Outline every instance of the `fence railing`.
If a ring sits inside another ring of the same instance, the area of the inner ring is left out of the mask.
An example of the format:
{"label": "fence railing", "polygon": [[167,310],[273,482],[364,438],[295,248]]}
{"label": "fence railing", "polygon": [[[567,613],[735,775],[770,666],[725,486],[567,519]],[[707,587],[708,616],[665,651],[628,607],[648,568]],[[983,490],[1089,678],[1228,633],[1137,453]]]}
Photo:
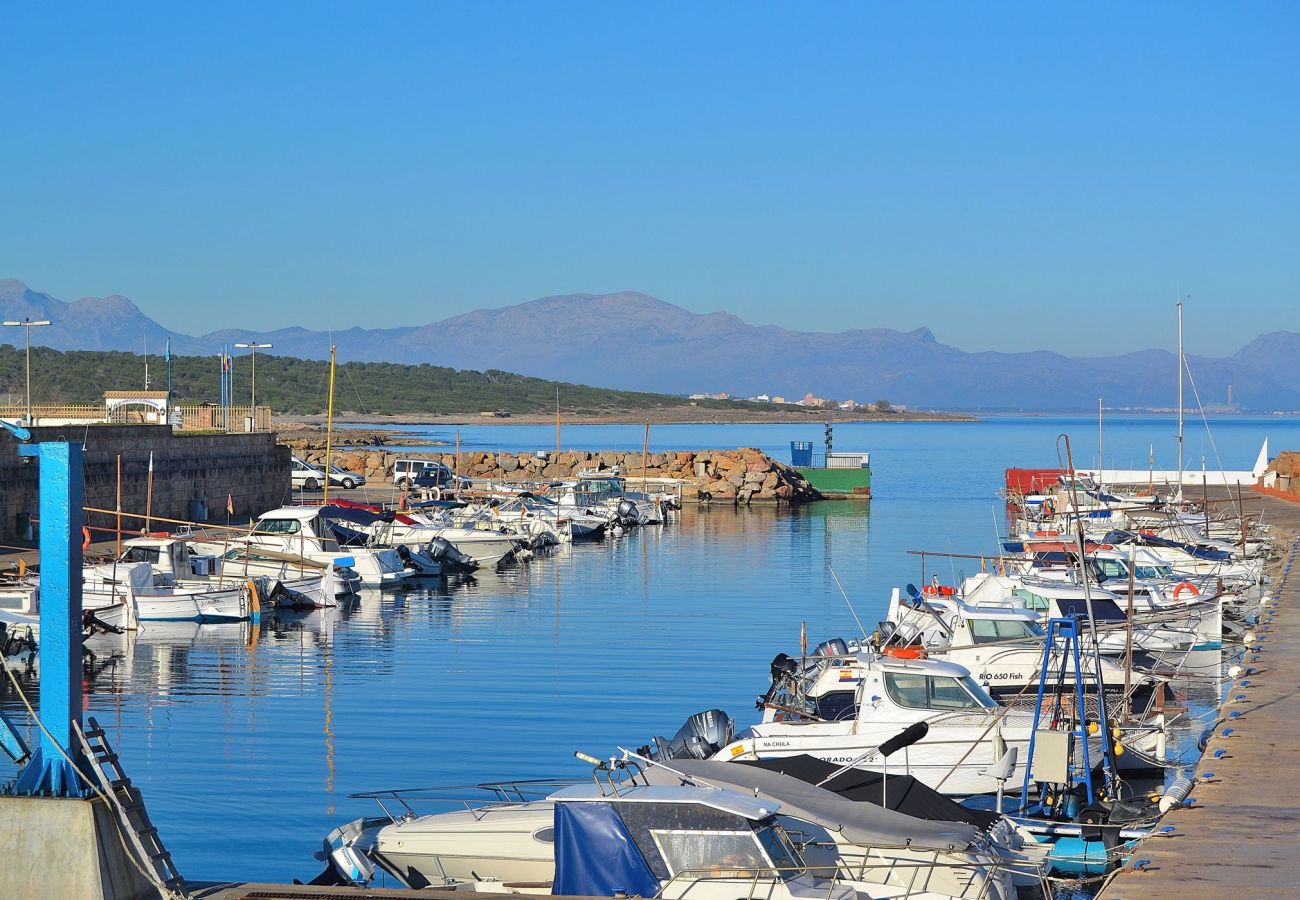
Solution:
{"label": "fence railing", "polygon": [[[173,405],[171,409],[171,420],[178,430],[212,430],[233,433],[270,431],[272,426],[272,412],[270,407],[235,406],[224,409],[218,406],[194,405]],[[85,424],[107,423],[120,424],[166,424],[168,419],[165,413],[150,406],[119,406],[113,410],[111,416],[103,404],[33,404],[31,411],[34,425]],[[26,404],[0,404],[0,419],[25,420],[27,415]]]}

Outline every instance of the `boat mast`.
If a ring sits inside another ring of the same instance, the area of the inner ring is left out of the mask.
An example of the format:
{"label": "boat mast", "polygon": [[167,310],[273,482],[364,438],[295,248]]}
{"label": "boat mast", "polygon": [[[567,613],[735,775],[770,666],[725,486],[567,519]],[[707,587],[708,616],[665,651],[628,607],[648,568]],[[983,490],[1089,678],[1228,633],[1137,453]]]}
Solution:
{"label": "boat mast", "polygon": [[336,347],[332,345],[331,348],[327,413],[327,430],[323,492],[323,505],[328,505],[329,501],[330,473],[332,446],[332,428],[334,397],[336,357]]}
{"label": "boat mast", "polygon": [[1098,401],[1098,454],[1097,473],[1096,480],[1099,488],[1102,488],[1103,480],[1102,472],[1104,468],[1103,445],[1103,402],[1101,397]]}
{"label": "boat mast", "polygon": [[1178,345],[1177,360],[1178,370],[1177,393],[1177,443],[1178,483],[1176,499],[1180,504],[1183,498],[1183,482],[1184,460],[1183,383],[1183,306],[1181,299],[1177,304],[1177,331]]}

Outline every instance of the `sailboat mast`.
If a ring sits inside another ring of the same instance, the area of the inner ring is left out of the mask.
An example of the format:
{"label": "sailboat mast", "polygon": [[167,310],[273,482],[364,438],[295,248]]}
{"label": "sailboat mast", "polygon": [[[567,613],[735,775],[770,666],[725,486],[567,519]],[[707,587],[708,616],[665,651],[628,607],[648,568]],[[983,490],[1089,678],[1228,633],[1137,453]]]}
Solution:
{"label": "sailboat mast", "polygon": [[336,355],[336,347],[332,345],[331,349],[327,414],[327,428],[325,462],[325,468],[323,480],[323,504],[328,506],[329,496],[332,444],[332,429],[334,398]]}
{"label": "sailboat mast", "polygon": [[1178,374],[1177,389],[1177,450],[1178,476],[1177,499],[1181,503],[1183,494],[1184,449],[1183,394],[1183,305],[1181,299],[1177,304],[1177,338],[1178,342],[1177,355]]}
{"label": "sailboat mast", "polygon": [[1099,487],[1103,484],[1103,479],[1102,472],[1104,468],[1103,443],[1103,400],[1099,397],[1098,404],[1098,452],[1097,475],[1096,479]]}

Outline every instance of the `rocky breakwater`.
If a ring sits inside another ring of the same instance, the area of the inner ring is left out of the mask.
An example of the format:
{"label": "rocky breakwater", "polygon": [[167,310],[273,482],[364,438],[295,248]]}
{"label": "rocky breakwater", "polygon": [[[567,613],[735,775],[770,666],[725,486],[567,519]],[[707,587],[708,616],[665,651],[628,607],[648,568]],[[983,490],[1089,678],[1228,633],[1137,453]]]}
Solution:
{"label": "rocky breakwater", "polygon": [[[333,462],[347,470],[364,474],[371,483],[391,483],[395,459],[425,459],[445,465],[472,479],[513,482],[544,482],[571,478],[584,471],[615,472],[627,477],[630,489],[640,489],[637,480],[643,476],[643,454],[639,451],[570,451],[542,454],[463,451],[458,459],[454,453],[405,452],[383,449],[360,449],[345,447],[334,449]],[[683,500],[746,504],[754,502],[799,503],[821,499],[821,495],[795,470],[754,448],[731,450],[670,451],[647,454],[644,475],[650,479],[661,478],[681,481]],[[310,446],[301,444],[294,448],[297,455],[313,464],[324,464],[324,447],[314,443]]]}

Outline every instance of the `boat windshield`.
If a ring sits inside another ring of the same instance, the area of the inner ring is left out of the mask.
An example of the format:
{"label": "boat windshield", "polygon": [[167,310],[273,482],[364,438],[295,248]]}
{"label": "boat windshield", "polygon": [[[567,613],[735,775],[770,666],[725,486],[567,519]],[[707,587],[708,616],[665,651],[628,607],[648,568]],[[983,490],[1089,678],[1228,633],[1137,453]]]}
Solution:
{"label": "boat windshield", "polygon": [[804,865],[791,839],[779,823],[773,820],[770,824],[757,828],[755,833],[777,874],[783,880],[790,880],[803,872]]}
{"label": "boat windshield", "polygon": [[1145,579],[1154,580],[1171,578],[1173,575],[1171,566],[1163,565],[1138,565],[1135,570],[1135,577],[1139,579]]}
{"label": "boat windshield", "polygon": [[969,622],[974,643],[978,644],[1016,640],[1041,640],[1043,636],[1043,629],[1035,623],[1017,619],[1006,620],[971,618]]}
{"label": "boat windshield", "polygon": [[155,564],[159,562],[160,558],[160,548],[156,547],[140,546],[134,546],[126,548],[119,561],[125,563],[137,563],[141,562]]}
{"label": "boat windshield", "polygon": [[297,534],[301,528],[301,522],[296,519],[262,519],[257,522],[253,534]]}
{"label": "boat windshield", "polygon": [[1028,609],[1035,612],[1045,612],[1050,608],[1050,604],[1047,599],[1024,588],[1017,588],[1012,591],[1012,596]]}
{"label": "boat windshield", "polygon": [[906,672],[884,672],[885,688],[891,699],[900,706],[915,709],[952,710],[993,708],[997,705],[968,675],[962,678]]}

